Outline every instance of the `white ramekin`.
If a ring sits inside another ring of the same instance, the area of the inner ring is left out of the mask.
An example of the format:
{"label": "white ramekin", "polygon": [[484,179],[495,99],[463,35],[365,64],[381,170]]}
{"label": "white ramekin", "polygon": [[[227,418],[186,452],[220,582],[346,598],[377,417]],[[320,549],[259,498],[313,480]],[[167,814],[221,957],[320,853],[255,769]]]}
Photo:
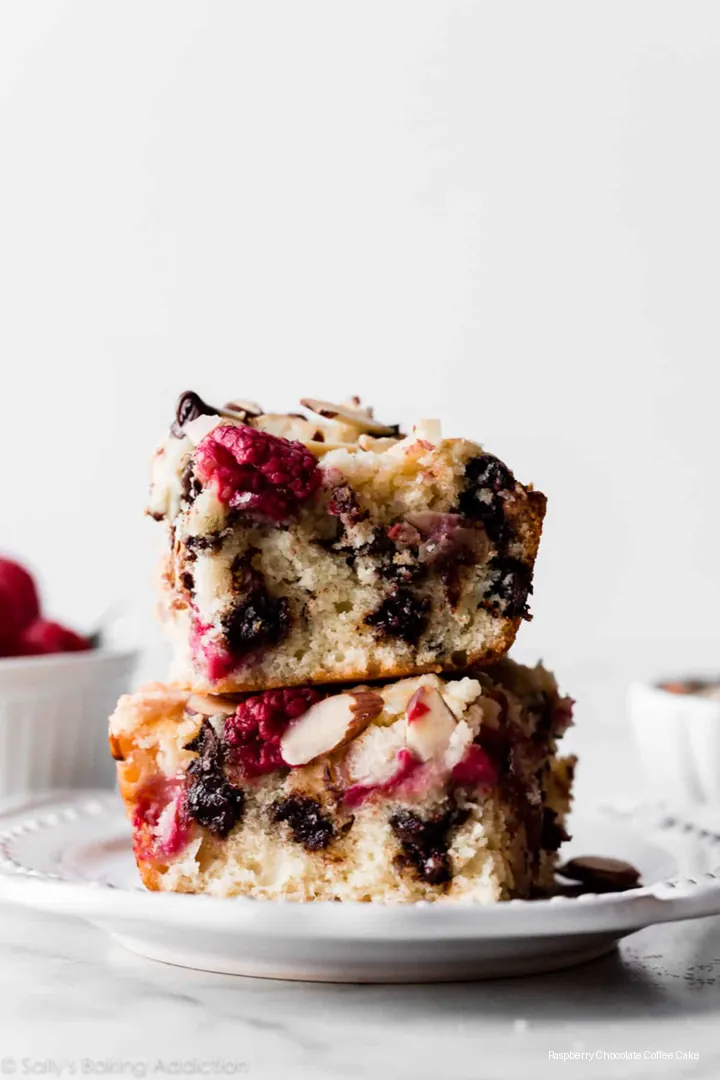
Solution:
{"label": "white ramekin", "polygon": [[652,797],[674,804],[709,803],[720,802],[720,701],[689,694],[672,693],[655,684],[634,683],[628,691],[628,713],[640,753],[647,791]]}
{"label": "white ramekin", "polygon": [[46,656],[0,659],[0,796],[61,787],[113,787],[115,768],[108,749],[107,721],[120,694],[126,691],[138,654],[131,650],[98,649],[90,651]]}

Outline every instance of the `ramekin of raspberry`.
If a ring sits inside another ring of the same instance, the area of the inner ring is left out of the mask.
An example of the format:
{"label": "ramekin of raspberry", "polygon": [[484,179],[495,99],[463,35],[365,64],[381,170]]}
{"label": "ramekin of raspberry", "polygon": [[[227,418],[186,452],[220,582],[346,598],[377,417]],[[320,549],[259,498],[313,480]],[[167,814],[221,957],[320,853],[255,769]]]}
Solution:
{"label": "ramekin of raspberry", "polygon": [[652,797],[674,806],[697,804],[720,804],[720,675],[666,678],[653,683],[635,683],[629,688],[627,708],[639,751],[647,790]]}
{"label": "ramekin of raspberry", "polygon": [[113,787],[114,779],[113,763],[107,761],[105,720],[118,696],[126,690],[137,657],[134,651],[105,648],[96,638],[87,637],[43,615],[36,583],[27,569],[12,559],[0,557],[0,796],[65,787]]}

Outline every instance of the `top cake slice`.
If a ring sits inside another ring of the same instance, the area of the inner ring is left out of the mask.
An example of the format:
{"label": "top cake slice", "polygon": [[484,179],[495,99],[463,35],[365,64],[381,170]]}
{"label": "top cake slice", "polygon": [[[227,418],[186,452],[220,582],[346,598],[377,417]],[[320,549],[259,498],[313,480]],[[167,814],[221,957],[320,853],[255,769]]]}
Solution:
{"label": "top cake slice", "polygon": [[229,693],[313,683],[351,682],[457,670],[499,659],[510,648],[521,620],[529,617],[527,602],[545,509],[545,496],[517,482],[507,466],[472,441],[440,438],[437,422],[419,423],[408,436],[377,420],[356,401],[340,406],[304,399],[309,416],[268,414],[248,402],[234,402],[218,410],[207,405],[193,392],[181,396],[174,425],[154,456],[149,514],[169,527],[161,580],[162,614],[174,645],[173,679],[204,692]]}

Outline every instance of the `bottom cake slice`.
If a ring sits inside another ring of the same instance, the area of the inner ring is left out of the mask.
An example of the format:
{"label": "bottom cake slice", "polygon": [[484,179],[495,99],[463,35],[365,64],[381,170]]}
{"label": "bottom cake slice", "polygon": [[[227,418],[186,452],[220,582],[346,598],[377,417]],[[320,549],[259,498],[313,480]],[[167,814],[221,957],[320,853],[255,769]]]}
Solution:
{"label": "bottom cake slice", "polygon": [[267,899],[407,902],[421,900],[490,902],[534,895],[551,887],[557,849],[563,841],[575,760],[556,756],[556,742],[571,721],[572,700],[559,694],[554,677],[540,666],[527,668],[506,659],[469,677],[450,679],[432,675],[326,693],[312,687],[275,690],[240,698],[206,697],[156,683],[121,699],[110,721],[110,745],[118,766],[120,788],[132,823],[135,855],[144,884],[154,890],[248,896]]}

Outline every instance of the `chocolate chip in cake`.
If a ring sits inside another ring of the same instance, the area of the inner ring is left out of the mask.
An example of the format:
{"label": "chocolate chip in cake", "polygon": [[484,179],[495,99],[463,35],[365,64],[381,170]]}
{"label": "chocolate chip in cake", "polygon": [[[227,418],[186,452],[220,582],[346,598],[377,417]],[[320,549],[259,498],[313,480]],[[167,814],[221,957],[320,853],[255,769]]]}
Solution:
{"label": "chocolate chip in cake", "polygon": [[335,828],[330,818],[323,813],[321,805],[317,800],[310,797],[296,795],[279,800],[272,804],[270,813],[274,821],[287,823],[294,841],[300,844],[310,851],[317,851],[327,848],[335,836]]}
{"label": "chocolate chip in cake", "polygon": [[483,603],[492,610],[499,610],[507,617],[513,619],[519,617],[529,621],[532,617],[527,606],[528,595],[532,594],[532,569],[517,559],[506,557],[498,557],[491,560],[488,567],[495,572],[495,581],[489,590],[490,598]]}
{"label": "chocolate chip in cake", "polygon": [[387,581],[398,586],[404,586],[417,584],[427,577],[427,569],[418,562],[400,557],[392,560],[382,562],[377,569],[378,574]]}
{"label": "chocolate chip in cake", "polygon": [[194,463],[191,458],[185,465],[182,471],[180,481],[181,493],[182,497],[188,504],[192,504],[202,489],[200,481],[196,478],[194,470]]}
{"label": "chocolate chip in cake", "polygon": [[229,784],[224,772],[224,747],[209,721],[204,720],[198,734],[186,745],[185,749],[197,752],[197,756],[188,767],[186,776],[188,781],[186,806],[189,816],[201,826],[219,838],[224,838],[242,818],[245,802],[244,791]]}
{"label": "chocolate chip in cake", "polygon": [[433,885],[445,884],[452,879],[451,863],[448,852],[450,830],[467,819],[468,812],[454,806],[445,812],[424,820],[417,813],[404,808],[395,812],[390,819],[390,825],[401,846],[405,858],[416,871],[422,880]]}
{"label": "chocolate chip in cake", "polygon": [[375,629],[378,634],[401,638],[410,644],[416,644],[426,627],[430,608],[430,601],[427,597],[417,596],[408,589],[399,587],[394,589],[376,610],[365,617],[365,623]]}
{"label": "chocolate chip in cake", "polygon": [[223,622],[225,635],[229,649],[238,657],[262,646],[276,644],[284,637],[290,627],[290,613],[288,599],[281,597],[273,597],[267,590],[262,574],[251,565],[252,551],[243,557],[235,560],[231,568],[234,588],[241,596],[233,609]]}
{"label": "chocolate chip in cake", "polygon": [[180,397],[177,404],[175,420],[170,430],[173,437],[181,439],[184,435],[183,428],[185,424],[203,415],[218,415],[217,410],[203,401],[198,394],[192,391],[185,391]]}
{"label": "chocolate chip in cake", "polygon": [[225,531],[218,533],[211,533],[206,535],[188,536],[184,538],[184,543],[189,552],[194,554],[198,551],[205,551],[218,552],[222,547],[223,541],[225,537]]}
{"label": "chocolate chip in cake", "polygon": [[225,636],[229,647],[236,656],[241,656],[261,646],[276,644],[284,637],[290,626],[289,604],[286,598],[273,598],[264,590],[255,590],[235,607],[231,614],[224,622]]}
{"label": "chocolate chip in cake", "polygon": [[482,521],[489,538],[497,543],[505,543],[508,538],[508,533],[503,496],[514,492],[516,485],[515,477],[503,463],[492,455],[485,454],[467,460],[465,471],[465,489],[460,495],[458,502],[459,513],[470,519]]}
{"label": "chocolate chip in cake", "polygon": [[577,882],[596,892],[604,892],[625,891],[639,886],[640,874],[638,870],[627,862],[615,858],[594,856],[585,856],[572,859],[558,869],[558,873],[564,877]]}

